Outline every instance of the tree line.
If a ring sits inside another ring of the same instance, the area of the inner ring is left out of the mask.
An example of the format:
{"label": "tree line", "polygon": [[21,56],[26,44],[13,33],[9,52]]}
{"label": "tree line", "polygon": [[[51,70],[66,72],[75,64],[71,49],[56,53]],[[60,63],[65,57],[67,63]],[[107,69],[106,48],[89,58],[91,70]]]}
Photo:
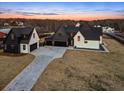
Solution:
{"label": "tree line", "polygon": [[[82,24],[88,24],[93,26],[96,25],[107,26],[114,27],[116,31],[117,30],[121,32],[124,32],[124,19],[113,19],[99,20],[89,21],[85,21],[79,20],[81,21],[67,20],[53,20],[43,19],[45,20],[41,19],[22,19],[18,18],[12,19],[14,18],[10,18],[8,19],[0,19],[0,28],[7,28],[14,27],[18,26],[18,22],[23,22],[24,27],[25,26],[34,27],[37,29],[38,33],[51,32],[52,32],[56,31],[59,27],[60,26],[64,24],[74,25],[78,22],[80,22]],[[7,27],[6,25],[5,27],[5,23],[8,23]]]}

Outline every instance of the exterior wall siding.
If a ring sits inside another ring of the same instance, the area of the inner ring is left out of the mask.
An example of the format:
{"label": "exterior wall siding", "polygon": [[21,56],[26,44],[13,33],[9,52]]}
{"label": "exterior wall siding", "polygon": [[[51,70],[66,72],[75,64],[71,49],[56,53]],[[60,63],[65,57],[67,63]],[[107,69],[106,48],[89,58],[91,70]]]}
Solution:
{"label": "exterior wall siding", "polygon": [[[37,48],[39,48],[39,37],[35,29],[34,30],[32,34],[30,39],[29,44],[20,44],[20,47],[21,53],[30,53],[30,45],[35,44],[33,43],[37,43]],[[26,47],[25,51],[24,49],[23,51],[23,45],[27,46]],[[34,32],[35,34],[35,39],[33,36]]]}
{"label": "exterior wall siding", "polygon": [[[82,48],[95,49],[99,49],[100,47],[100,41],[90,40],[85,40],[81,33],[80,32],[76,32],[78,33],[74,36],[74,47],[78,48]],[[80,36],[80,40],[79,42],[77,38],[78,38],[79,35]],[[86,41],[86,42],[85,43],[85,41]]]}
{"label": "exterior wall siding", "polygon": [[[39,40],[39,37],[35,29],[34,30],[31,36],[29,43],[29,45],[31,45],[37,42],[38,44]],[[35,38],[33,38],[33,34],[35,33]],[[38,45],[38,47],[39,47],[39,46]]]}
{"label": "exterior wall siding", "polygon": [[[76,35],[74,37],[74,47],[78,47],[81,46],[79,47],[83,46],[84,42],[84,38],[80,32],[78,31]],[[78,36],[80,36],[80,41],[78,41]]]}
{"label": "exterior wall siding", "polygon": [[100,38],[100,44],[103,44],[103,39],[101,35]]}
{"label": "exterior wall siding", "polygon": [[102,31],[105,32],[114,32],[115,29],[110,27],[102,27]]}
{"label": "exterior wall siding", "polygon": [[[20,52],[23,53],[29,53],[30,52],[29,49],[30,48],[28,44],[24,44],[20,44]],[[24,51],[23,46],[24,45],[26,46]]]}
{"label": "exterior wall siding", "polygon": [[97,41],[87,40],[87,43],[85,43],[81,46],[77,46],[80,48],[84,48],[95,49],[99,49],[100,48],[99,43],[101,42]]}

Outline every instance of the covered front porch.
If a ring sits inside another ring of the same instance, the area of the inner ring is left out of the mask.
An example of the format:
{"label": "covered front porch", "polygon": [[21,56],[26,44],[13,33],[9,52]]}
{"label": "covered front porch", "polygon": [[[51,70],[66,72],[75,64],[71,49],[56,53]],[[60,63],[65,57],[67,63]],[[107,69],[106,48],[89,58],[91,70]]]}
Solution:
{"label": "covered front porch", "polygon": [[65,47],[69,46],[69,45],[68,41],[57,41],[49,40],[45,40],[45,45],[54,46],[65,46]]}

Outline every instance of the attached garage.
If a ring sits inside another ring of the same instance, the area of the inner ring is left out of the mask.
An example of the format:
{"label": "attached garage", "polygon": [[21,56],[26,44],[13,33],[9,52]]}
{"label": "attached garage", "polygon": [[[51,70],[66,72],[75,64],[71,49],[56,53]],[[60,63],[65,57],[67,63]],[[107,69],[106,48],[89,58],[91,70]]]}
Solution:
{"label": "attached garage", "polygon": [[66,42],[63,42],[55,41],[54,45],[57,46],[67,46]]}
{"label": "attached garage", "polygon": [[33,43],[35,44],[30,45],[30,51],[34,51],[33,50],[37,49],[37,43]]}

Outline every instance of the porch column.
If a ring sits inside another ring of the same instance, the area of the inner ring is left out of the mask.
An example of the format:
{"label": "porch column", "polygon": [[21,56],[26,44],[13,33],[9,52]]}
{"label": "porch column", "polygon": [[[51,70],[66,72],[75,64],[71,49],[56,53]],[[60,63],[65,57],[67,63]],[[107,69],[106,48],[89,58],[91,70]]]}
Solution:
{"label": "porch column", "polygon": [[73,46],[73,40],[71,40],[71,46]]}
{"label": "porch column", "polygon": [[68,41],[66,41],[66,46],[68,46]]}
{"label": "porch column", "polygon": [[54,46],[55,42],[56,41],[52,41],[52,46]]}
{"label": "porch column", "polygon": [[44,40],[43,45],[43,46],[47,44],[46,41],[47,40]]}

